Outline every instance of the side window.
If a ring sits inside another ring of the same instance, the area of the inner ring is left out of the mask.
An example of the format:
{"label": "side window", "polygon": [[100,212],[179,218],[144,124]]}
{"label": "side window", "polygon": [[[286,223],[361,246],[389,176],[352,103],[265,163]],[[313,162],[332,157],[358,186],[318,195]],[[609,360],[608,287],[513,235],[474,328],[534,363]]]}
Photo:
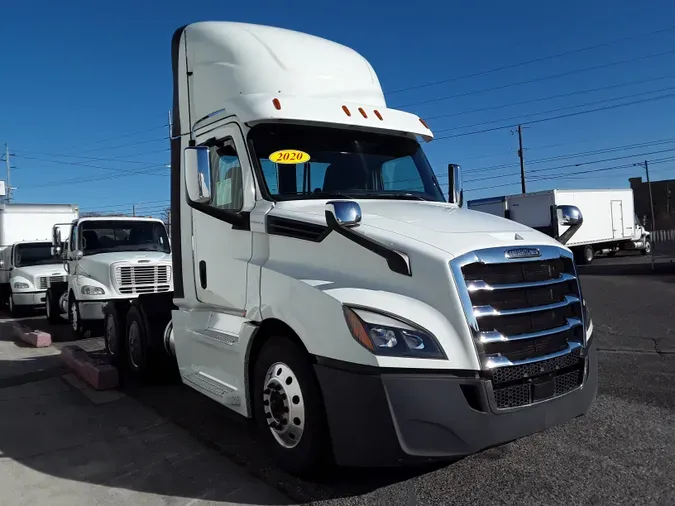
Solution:
{"label": "side window", "polygon": [[237,211],[241,210],[243,203],[242,173],[241,164],[232,139],[226,139],[224,144],[211,147],[209,152],[212,177],[212,195],[211,206],[225,210]]}
{"label": "side window", "polygon": [[383,189],[395,191],[399,190],[418,191],[424,192],[425,188],[414,160],[409,155],[405,157],[391,160],[382,164],[382,175]]}
{"label": "side window", "polygon": [[71,228],[70,238],[69,243],[69,250],[72,251],[76,251],[77,249],[77,226],[73,225]]}

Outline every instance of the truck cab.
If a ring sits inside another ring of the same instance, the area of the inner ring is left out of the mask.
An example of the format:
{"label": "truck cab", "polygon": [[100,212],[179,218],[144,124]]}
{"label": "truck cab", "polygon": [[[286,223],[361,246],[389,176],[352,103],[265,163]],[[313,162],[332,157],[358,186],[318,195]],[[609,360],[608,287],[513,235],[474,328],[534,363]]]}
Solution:
{"label": "truck cab", "polygon": [[0,260],[0,267],[9,269],[9,284],[11,289],[8,299],[8,305],[11,314],[16,316],[36,308],[43,308],[47,290],[51,283],[64,281],[66,277],[66,272],[61,262],[52,255],[52,244],[48,241],[20,241],[2,251],[2,256]]}
{"label": "truck cab", "polygon": [[79,339],[95,324],[103,321],[103,308],[110,300],[128,301],[143,293],[170,292],[173,288],[170,245],[164,223],[160,219],[120,217],[89,217],[76,220],[70,224],[68,241],[61,241],[60,228],[55,227],[52,241],[53,253],[62,262],[66,275],[64,282],[52,282],[45,299],[45,306],[48,319],[55,322],[69,321],[75,337]]}
{"label": "truck cab", "polygon": [[[536,432],[586,413],[597,392],[597,361],[590,318],[570,250],[551,237],[513,221],[463,209],[460,166],[449,165],[450,190],[446,196],[421,146],[434,138],[425,122],[413,114],[388,108],[376,74],[368,61],[350,48],[317,37],[273,27],[227,22],[198,22],[177,30],[172,41],[174,98],[171,149],[171,198],[174,293],[141,295],[127,307],[111,304],[106,309],[106,332],[118,344],[117,355],[136,376],[156,378],[168,370],[178,371],[183,383],[254,422],[273,456],[286,470],[304,475],[326,469],[326,464],[385,466],[459,457]],[[571,207],[559,216],[569,226],[582,215]]]}

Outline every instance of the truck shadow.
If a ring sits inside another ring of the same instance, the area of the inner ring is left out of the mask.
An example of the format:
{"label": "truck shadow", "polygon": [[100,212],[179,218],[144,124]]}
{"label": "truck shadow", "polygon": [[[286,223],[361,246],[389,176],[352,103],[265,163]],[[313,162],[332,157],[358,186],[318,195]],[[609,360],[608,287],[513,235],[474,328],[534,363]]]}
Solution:
{"label": "truck shadow", "polygon": [[[180,384],[137,385],[127,381],[123,389],[125,395],[114,401],[97,404],[61,379],[64,369],[54,366],[57,356],[22,359],[25,374],[15,361],[0,359],[0,371],[11,372],[0,377],[0,411],[7,414],[0,417],[0,452],[10,467],[14,462],[44,476],[40,478],[47,487],[49,477],[164,496],[248,504],[297,504],[361,496],[383,487],[391,487],[414,490],[414,484],[405,482],[437,469],[440,465],[401,469],[377,469],[359,470],[339,468],[332,470],[323,478],[310,482],[285,474],[276,467],[246,421],[232,414],[222,406]],[[236,484],[236,476],[242,469],[280,492],[283,500],[266,498],[257,484]],[[227,492],[218,484],[235,482]]]}

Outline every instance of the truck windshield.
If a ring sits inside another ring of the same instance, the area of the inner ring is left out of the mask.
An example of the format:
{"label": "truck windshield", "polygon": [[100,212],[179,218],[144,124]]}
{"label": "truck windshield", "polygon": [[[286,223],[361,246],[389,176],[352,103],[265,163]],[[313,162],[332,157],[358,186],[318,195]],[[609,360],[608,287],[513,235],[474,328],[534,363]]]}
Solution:
{"label": "truck windshield", "polygon": [[165,227],[162,223],[150,221],[93,220],[81,223],[81,244],[83,255],[89,255],[109,252],[132,251],[155,251],[170,254],[170,247]]}
{"label": "truck windshield", "polygon": [[37,265],[56,264],[61,264],[62,260],[53,256],[51,248],[52,246],[50,242],[41,242],[37,243],[31,243],[19,244],[15,246],[15,258],[14,259],[15,267],[24,267]]}
{"label": "truck windshield", "polygon": [[258,125],[251,129],[248,137],[253,149],[255,159],[262,174],[268,191],[273,198],[279,200],[335,198],[376,198],[420,200],[445,202],[445,198],[435,175],[417,140],[400,136],[344,129],[274,123]]}

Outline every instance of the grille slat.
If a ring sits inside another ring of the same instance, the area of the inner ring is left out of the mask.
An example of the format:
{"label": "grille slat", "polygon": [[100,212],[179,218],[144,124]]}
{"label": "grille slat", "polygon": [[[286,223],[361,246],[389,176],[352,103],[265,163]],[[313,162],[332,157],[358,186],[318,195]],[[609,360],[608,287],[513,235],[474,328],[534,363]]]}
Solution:
{"label": "grille slat", "polygon": [[136,294],[153,293],[170,291],[171,269],[170,265],[119,265],[115,267],[115,281],[117,288],[121,294]]}
{"label": "grille slat", "polygon": [[453,260],[451,264],[467,319],[473,333],[482,367],[491,371],[494,399],[498,409],[510,408],[526,405],[563,394],[581,385],[585,358],[582,352],[584,344],[584,332],[581,294],[572,257],[565,249],[549,246],[529,249],[541,257],[511,258],[507,256],[508,248],[495,248],[473,252]]}
{"label": "grille slat", "polygon": [[61,282],[67,282],[67,276],[63,275],[61,276],[42,276],[38,277],[38,285],[39,289],[43,289],[45,290],[50,287],[52,283]]}

